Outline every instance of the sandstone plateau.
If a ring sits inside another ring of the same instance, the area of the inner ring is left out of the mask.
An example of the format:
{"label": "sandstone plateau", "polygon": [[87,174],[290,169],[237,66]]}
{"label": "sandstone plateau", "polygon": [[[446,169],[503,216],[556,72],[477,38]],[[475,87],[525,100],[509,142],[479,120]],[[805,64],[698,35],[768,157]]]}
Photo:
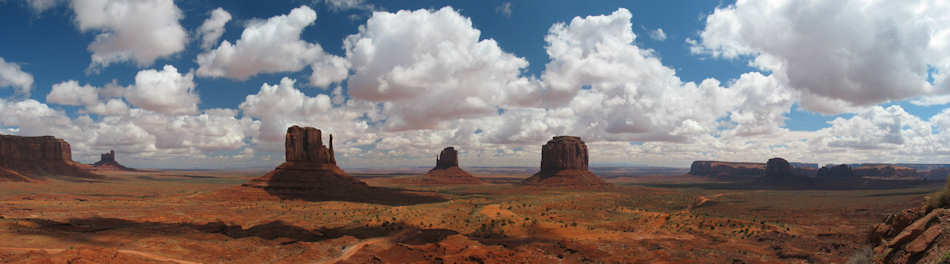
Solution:
{"label": "sandstone plateau", "polygon": [[588,165],[589,159],[587,146],[580,137],[570,136],[555,136],[544,145],[542,147],[542,153],[540,171],[522,182],[529,185],[580,187],[590,186],[595,187],[608,186],[609,184],[604,181],[599,177],[589,171]]}
{"label": "sandstone plateau", "polygon": [[135,170],[124,166],[117,162],[115,158],[115,151],[110,149],[110,152],[100,154],[100,160],[93,164],[92,163],[92,167],[97,170],[110,170],[131,171],[135,171]]}
{"label": "sandstone plateau", "polygon": [[793,185],[812,184],[813,182],[809,176],[814,170],[810,168],[800,168],[792,167],[790,163],[785,159],[776,157],[769,159],[766,163],[765,175],[763,179],[767,183],[775,185]]}
{"label": "sandstone plateau", "polygon": [[440,153],[436,161],[436,166],[425,174],[421,179],[422,183],[433,184],[473,184],[482,183],[482,181],[463,170],[458,167],[458,151],[453,147],[445,147]]}
{"label": "sandstone plateau", "polygon": [[21,181],[28,181],[49,176],[59,176],[92,178],[101,177],[85,170],[82,165],[73,161],[70,146],[66,141],[51,136],[29,137],[6,135],[0,135],[0,180]]}

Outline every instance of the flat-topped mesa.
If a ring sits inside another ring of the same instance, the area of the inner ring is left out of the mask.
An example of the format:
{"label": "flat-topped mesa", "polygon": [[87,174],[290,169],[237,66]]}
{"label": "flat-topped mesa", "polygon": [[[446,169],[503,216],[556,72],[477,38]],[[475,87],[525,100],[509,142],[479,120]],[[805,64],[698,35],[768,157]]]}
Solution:
{"label": "flat-topped mesa", "polygon": [[52,136],[29,137],[6,135],[0,135],[0,166],[10,168],[20,165],[24,162],[49,161],[62,162],[72,162],[70,145],[65,140],[56,138]]}
{"label": "flat-topped mesa", "polygon": [[329,140],[330,148],[324,146],[322,140],[322,131],[312,127],[303,128],[296,125],[288,128],[285,139],[285,157],[287,162],[311,162],[323,164],[336,164],[332,143],[332,134]]}
{"label": "flat-topped mesa", "polygon": [[446,169],[452,167],[458,167],[458,151],[453,148],[455,147],[447,147],[442,150],[437,158],[436,163],[435,169]]}
{"label": "flat-topped mesa", "polygon": [[540,171],[524,181],[525,184],[534,185],[565,186],[603,186],[610,185],[588,170],[588,166],[589,158],[587,145],[582,141],[580,137],[572,136],[555,136],[544,145],[542,147]]}
{"label": "flat-topped mesa", "polygon": [[0,167],[9,172],[4,174],[11,175],[15,173],[24,177],[38,177],[53,175],[87,177],[99,177],[79,167],[79,164],[72,160],[70,144],[64,140],[49,136],[30,137],[7,135],[0,135]]}

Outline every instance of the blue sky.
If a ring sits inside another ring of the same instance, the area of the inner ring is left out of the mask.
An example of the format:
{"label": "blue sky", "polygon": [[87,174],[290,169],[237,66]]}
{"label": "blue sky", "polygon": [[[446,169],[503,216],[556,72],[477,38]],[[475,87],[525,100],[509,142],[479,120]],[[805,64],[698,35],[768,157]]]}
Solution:
{"label": "blue sky", "polygon": [[[0,97],[10,115],[0,121],[7,134],[53,134],[74,142],[77,159],[88,162],[103,150],[119,148],[133,165],[151,167],[229,167],[266,166],[281,160],[274,133],[290,123],[310,124],[341,135],[348,154],[340,159],[354,167],[379,165],[373,160],[389,160],[382,166],[425,165],[440,145],[459,145],[473,156],[473,164],[527,165],[537,162],[536,146],[554,134],[579,133],[604,151],[591,151],[605,163],[683,166],[693,159],[763,160],[774,154],[812,162],[903,161],[946,162],[942,121],[948,89],[941,74],[949,68],[947,27],[936,22],[949,20],[939,0],[889,5],[877,3],[864,10],[852,10],[861,0],[838,4],[827,1],[756,2],[710,1],[266,1],[112,1],[0,1],[0,56],[9,68],[33,77],[30,83],[0,79]],[[447,73],[436,68],[399,77],[400,69],[425,70],[422,57],[440,53],[426,49],[399,54],[363,53],[344,39],[364,40],[385,51],[384,45],[424,45],[430,39],[387,39],[389,31],[443,40],[450,54],[483,56],[466,65],[464,61],[433,61],[443,69],[461,69]],[[199,58],[223,51],[221,41],[237,44],[247,32],[292,25],[295,19],[305,23],[300,34],[271,35],[290,39],[256,39],[263,50],[245,44],[226,60],[202,63]],[[212,46],[203,48],[200,29],[216,8],[231,16]],[[154,4],[142,19],[125,21],[116,9]],[[158,43],[124,49],[108,46],[158,35],[167,31],[174,35],[155,37]],[[287,65],[269,64],[261,58],[278,56],[268,51],[297,49],[309,53],[287,54]],[[855,27],[838,20],[817,22],[794,14],[854,18]],[[852,42],[815,28],[853,29]],[[288,105],[280,96],[299,96],[302,107],[277,111],[275,106]],[[220,116],[235,128],[219,132],[208,116]],[[108,135],[116,126],[142,133],[127,138]],[[889,8],[897,35],[881,34]],[[146,77],[178,79],[151,85],[136,82],[139,75]],[[205,128],[207,133],[195,139],[171,133]],[[53,94],[53,86],[74,80],[78,86]],[[315,66],[336,62],[325,69],[337,74],[313,74]],[[476,41],[446,34],[480,32]],[[584,68],[620,71],[613,75],[585,72]],[[472,85],[474,76],[502,79]],[[780,138],[806,143],[786,149]],[[264,87],[271,86],[279,96],[267,98]],[[389,78],[394,90],[386,90],[381,78]],[[149,126],[172,121],[172,129]],[[360,56],[372,58],[372,65],[361,65]],[[571,49],[584,51],[581,58],[572,57]],[[418,118],[420,112],[432,114],[430,121]],[[94,62],[95,56],[108,56],[105,63]],[[433,101],[462,101],[454,106]],[[814,151],[825,152],[829,158],[814,156]],[[395,137],[425,142],[398,142]],[[116,108],[102,109],[110,99]],[[89,99],[76,101],[83,90]],[[899,43],[868,47],[867,43]],[[275,46],[292,41],[299,46]],[[583,47],[586,40],[600,44]],[[934,10],[923,14],[919,6]],[[108,47],[96,51],[97,42]],[[888,49],[894,56],[879,55]]]}

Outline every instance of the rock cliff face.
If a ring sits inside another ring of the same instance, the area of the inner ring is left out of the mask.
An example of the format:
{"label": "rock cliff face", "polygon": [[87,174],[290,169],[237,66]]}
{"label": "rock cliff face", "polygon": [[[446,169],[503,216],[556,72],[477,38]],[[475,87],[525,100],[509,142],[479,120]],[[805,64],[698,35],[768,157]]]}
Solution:
{"label": "rock cliff face", "polygon": [[287,162],[309,162],[325,164],[336,164],[335,157],[333,152],[332,135],[329,138],[329,148],[323,145],[321,130],[311,127],[305,127],[293,126],[288,129],[285,138],[285,154]]}
{"label": "rock cliff face", "polygon": [[124,166],[120,164],[116,161],[116,155],[114,150],[110,150],[110,152],[100,154],[100,160],[92,165],[93,169],[98,170],[116,170],[133,171],[135,170]]}
{"label": "rock cliff face", "polygon": [[458,151],[453,148],[455,147],[447,147],[441,151],[436,161],[436,165],[434,169],[446,169],[452,167],[458,167]]}
{"label": "rock cliff face", "polygon": [[586,145],[579,137],[569,136],[555,136],[542,147],[542,153],[540,171],[527,179],[522,183],[530,185],[561,186],[575,187],[596,186],[608,186],[609,184],[605,182],[599,177],[595,175],[588,170],[588,149]]}
{"label": "rock cliff face", "polygon": [[29,137],[6,135],[0,135],[0,168],[6,169],[4,174],[11,177],[3,177],[9,180],[23,180],[21,178],[37,178],[47,176],[73,176],[90,178],[99,176],[88,172],[71,159],[71,150],[68,142],[51,136]]}
{"label": "rock cliff face", "polygon": [[329,140],[330,147],[323,145],[321,130],[311,127],[291,126],[287,131],[285,138],[285,151],[286,161],[274,170],[263,176],[252,180],[243,186],[264,189],[273,194],[285,198],[306,198],[314,196],[334,196],[345,195],[368,190],[368,185],[348,175],[336,165],[332,144],[332,135]]}
{"label": "rock cliff face", "polygon": [[436,166],[423,176],[420,183],[429,184],[475,184],[482,183],[482,181],[463,170],[458,167],[458,151],[453,148],[455,147],[447,147],[441,151],[436,161]]}

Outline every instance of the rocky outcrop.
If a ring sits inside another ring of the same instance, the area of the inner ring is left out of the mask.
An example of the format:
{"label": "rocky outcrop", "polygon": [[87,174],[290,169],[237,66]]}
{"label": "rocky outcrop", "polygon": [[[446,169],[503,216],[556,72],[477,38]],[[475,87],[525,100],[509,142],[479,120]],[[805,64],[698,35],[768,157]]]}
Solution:
{"label": "rocky outcrop", "polygon": [[92,165],[93,169],[98,170],[112,170],[131,171],[135,171],[135,170],[124,166],[117,162],[115,158],[115,151],[110,149],[110,152],[100,154],[100,160],[93,164]]}
{"label": "rocky outcrop", "polygon": [[542,147],[540,171],[527,179],[522,183],[530,185],[581,187],[601,187],[610,185],[589,171],[588,166],[589,159],[587,146],[579,137],[569,136],[555,136],[544,145]]}
{"label": "rocky outcrop", "polygon": [[843,164],[838,165],[830,165],[823,167],[817,171],[817,178],[824,180],[854,180],[856,177],[853,172],[850,166]]}
{"label": "rocky outcrop", "polygon": [[2,177],[7,180],[21,180],[25,178],[35,179],[50,176],[61,176],[94,178],[99,176],[89,172],[80,165],[72,160],[70,144],[63,140],[51,136],[29,137],[6,135],[0,135],[0,168],[4,169],[4,175],[10,177]]}
{"label": "rocky outcrop", "polygon": [[455,147],[447,147],[441,151],[436,161],[436,166],[425,174],[421,179],[420,183],[429,184],[475,184],[482,183],[482,181],[458,167],[458,151],[453,148]]}
{"label": "rocky outcrop", "polygon": [[942,208],[931,208],[925,205],[917,208],[907,209],[903,211],[886,217],[883,223],[874,226],[868,237],[870,243],[875,246],[873,252],[875,261],[882,263],[939,263],[950,248],[950,220],[950,209]]}
{"label": "rocky outcrop", "polygon": [[865,164],[853,169],[855,175],[859,177],[865,177],[877,179],[916,179],[920,178],[916,170],[916,169],[888,164]]}

